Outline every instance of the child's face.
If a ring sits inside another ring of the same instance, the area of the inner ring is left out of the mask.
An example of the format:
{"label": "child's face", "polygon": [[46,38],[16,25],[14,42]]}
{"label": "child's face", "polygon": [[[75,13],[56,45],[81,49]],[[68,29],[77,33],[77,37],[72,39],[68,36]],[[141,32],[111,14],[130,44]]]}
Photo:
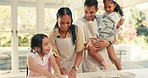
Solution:
{"label": "child's face", "polygon": [[117,7],[116,6],[113,2],[106,0],[105,4],[104,2],[104,7],[105,11],[109,14],[113,12],[115,11],[113,10]]}
{"label": "child's face", "polygon": [[62,16],[59,16],[58,19],[58,24],[61,31],[66,32],[68,31],[71,24],[71,20],[72,21],[70,16],[66,15]]}
{"label": "child's face", "polygon": [[98,9],[95,5],[93,6],[85,6],[85,14],[86,20],[91,21],[93,21],[95,18],[96,13],[98,10]]}
{"label": "child's face", "polygon": [[50,50],[50,46],[49,39],[47,38],[43,38],[42,43],[42,50],[43,54],[48,54],[48,53]]}

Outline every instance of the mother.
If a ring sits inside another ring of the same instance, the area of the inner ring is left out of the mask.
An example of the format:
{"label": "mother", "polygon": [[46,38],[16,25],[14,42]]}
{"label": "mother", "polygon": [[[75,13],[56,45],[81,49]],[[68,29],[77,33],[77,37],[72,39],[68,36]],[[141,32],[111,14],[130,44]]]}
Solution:
{"label": "mother", "polygon": [[82,59],[82,52],[85,47],[84,46],[84,39],[82,33],[82,32],[79,27],[76,27],[78,26],[71,24],[73,23],[72,14],[71,10],[67,7],[63,7],[59,9],[57,13],[57,22],[54,29],[51,33],[49,37],[51,41],[51,43],[54,53],[54,55],[59,66],[62,74],[68,74],[69,78],[75,78],[76,76],[76,71],[77,71],[80,64]]}

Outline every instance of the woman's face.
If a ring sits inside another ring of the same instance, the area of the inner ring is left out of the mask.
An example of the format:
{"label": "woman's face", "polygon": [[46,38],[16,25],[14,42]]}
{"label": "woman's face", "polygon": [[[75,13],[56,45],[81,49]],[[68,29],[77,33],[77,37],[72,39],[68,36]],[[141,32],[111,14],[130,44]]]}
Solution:
{"label": "woman's face", "polygon": [[64,16],[59,16],[57,22],[58,20],[58,25],[61,31],[66,32],[68,31],[70,26],[71,26],[71,17],[68,15],[62,15]]}

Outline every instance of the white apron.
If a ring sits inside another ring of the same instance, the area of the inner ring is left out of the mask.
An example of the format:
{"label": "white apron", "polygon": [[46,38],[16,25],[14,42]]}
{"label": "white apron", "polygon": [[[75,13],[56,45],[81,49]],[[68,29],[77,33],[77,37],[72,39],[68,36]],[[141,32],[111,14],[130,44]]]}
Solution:
{"label": "white apron", "polygon": [[97,31],[97,24],[94,24],[96,23],[89,21],[91,22],[89,22],[84,26],[84,30],[85,40],[87,41],[91,38],[98,38],[98,34],[99,35]]}
{"label": "white apron", "polygon": [[[83,68],[82,69],[83,71],[81,72],[96,72],[97,70],[110,71],[114,70],[115,68],[115,67],[112,63],[110,59],[106,48],[103,49],[98,52],[99,56],[100,54],[101,56],[104,60],[108,61],[110,65],[110,69],[106,70],[103,69],[101,65],[101,63],[100,63],[93,58],[93,57],[88,54],[87,50],[85,50],[83,63],[82,66]],[[91,38],[96,38],[98,34],[96,30],[98,25],[91,23],[91,24],[84,26],[85,37],[86,41]],[[93,26],[90,26],[91,25]]]}
{"label": "white apron", "polygon": [[61,61],[61,65],[69,71],[71,70],[74,64],[76,57],[76,51],[75,53],[76,49],[75,51],[75,45],[73,45],[71,37],[67,37],[69,38],[62,38],[64,39],[60,38],[56,38],[56,40],[57,48],[58,48]]}

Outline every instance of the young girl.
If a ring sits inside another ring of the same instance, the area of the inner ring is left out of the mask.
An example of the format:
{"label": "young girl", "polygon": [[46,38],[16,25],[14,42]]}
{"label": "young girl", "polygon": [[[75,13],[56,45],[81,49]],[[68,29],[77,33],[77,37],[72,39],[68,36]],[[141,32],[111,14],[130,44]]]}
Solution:
{"label": "young girl", "polygon": [[[50,46],[49,40],[47,36],[43,34],[37,34],[33,36],[31,40],[31,50],[27,55],[27,61],[29,72],[28,70],[29,75],[28,75],[29,77],[34,76],[47,76],[49,78],[56,78],[54,77],[62,78],[62,74],[61,76],[60,70],[57,64],[56,63],[55,59],[53,55],[52,50]],[[54,76],[51,72],[51,64],[53,67],[55,72]]]}
{"label": "young girl", "polygon": [[[112,45],[112,43],[114,43],[116,41],[115,36],[118,32],[119,31],[119,27],[123,24],[124,19],[122,19],[123,13],[119,5],[113,0],[103,0],[104,6],[104,8],[106,12],[104,13],[99,21],[99,25],[98,28],[97,33],[93,33],[97,36],[95,36],[96,38],[101,40],[102,39],[108,40],[110,44],[109,45],[107,48],[108,53],[110,58],[115,64],[118,70],[121,70],[121,65],[118,59],[115,54],[114,49]],[[106,70],[110,70],[110,66],[108,62],[108,60],[104,60],[104,58],[96,52],[94,52],[92,47],[94,46],[92,45],[96,43],[96,39],[94,39],[92,38],[88,43],[86,47],[88,47],[89,50],[89,54],[95,58],[96,60],[100,62],[105,69]],[[93,23],[90,24],[93,25]]]}

